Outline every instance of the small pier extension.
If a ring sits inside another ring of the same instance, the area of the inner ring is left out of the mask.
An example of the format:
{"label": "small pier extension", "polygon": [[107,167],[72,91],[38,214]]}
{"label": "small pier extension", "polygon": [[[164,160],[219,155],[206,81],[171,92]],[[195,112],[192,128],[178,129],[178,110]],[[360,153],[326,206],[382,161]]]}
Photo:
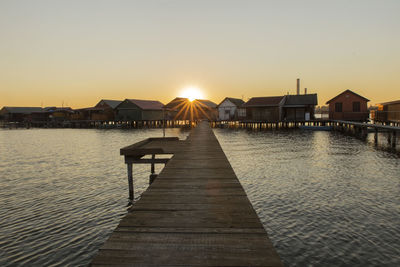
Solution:
{"label": "small pier extension", "polygon": [[[155,140],[144,143],[145,149],[156,148],[157,144],[162,147],[164,152],[173,152],[174,156],[170,159],[162,171],[131,209],[93,259],[91,265],[96,266],[116,265],[167,266],[283,266],[281,261],[259,219],[208,123],[203,122],[193,130],[186,141],[170,140],[172,147],[168,150],[168,141]],[[144,148],[135,146],[132,150]],[[128,153],[126,148],[122,153]]]}
{"label": "small pier extension", "polygon": [[366,123],[355,122],[349,121],[333,120],[333,126],[334,130],[335,130],[347,133],[351,133],[355,135],[360,138],[365,139],[367,136],[369,129],[373,129],[374,135],[374,141],[376,145],[378,142],[378,132],[387,132],[387,140],[389,144],[392,148],[396,148],[397,142],[397,137],[400,131],[400,127],[394,126],[376,124]]}

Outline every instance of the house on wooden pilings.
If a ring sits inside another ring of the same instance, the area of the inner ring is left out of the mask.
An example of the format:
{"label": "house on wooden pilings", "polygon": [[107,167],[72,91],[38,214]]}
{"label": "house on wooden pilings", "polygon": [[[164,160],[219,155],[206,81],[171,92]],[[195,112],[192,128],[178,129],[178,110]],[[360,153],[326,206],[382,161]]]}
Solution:
{"label": "house on wooden pilings", "polygon": [[167,120],[187,120],[191,121],[206,120],[214,121],[218,118],[217,104],[209,100],[200,100],[198,99],[191,101],[187,98],[177,97],[164,106],[165,111]]}
{"label": "house on wooden pilings", "polygon": [[241,120],[246,118],[246,109],[242,107],[245,102],[241,99],[227,97],[217,106],[218,112],[218,120],[223,121]]}
{"label": "house on wooden pilings", "polygon": [[251,121],[259,121],[276,122],[281,121],[282,117],[282,111],[284,103],[285,97],[283,96],[274,96],[270,97],[254,97],[247,101],[243,106],[246,110],[246,119],[244,120]]}
{"label": "house on wooden pilings", "polygon": [[95,105],[94,109],[91,113],[91,120],[110,121],[114,121],[115,119],[115,110],[118,105],[122,103],[122,101],[120,100],[110,100],[102,99]]}
{"label": "house on wooden pilings", "polygon": [[317,104],[318,106],[318,101],[317,94],[306,94],[300,95],[284,95],[284,103],[282,109],[282,121],[306,121],[315,119],[314,112],[315,114],[315,108]]}
{"label": "house on wooden pilings", "polygon": [[69,120],[71,120],[72,116],[73,116],[74,112],[70,107],[47,107],[42,110],[43,111],[33,112],[31,115],[31,121],[35,123],[42,123],[57,122],[61,122]]}
{"label": "house on wooden pilings", "polygon": [[75,113],[72,117],[73,120],[84,120],[105,121],[114,121],[115,119],[115,108],[123,101],[119,100],[110,100],[102,99],[93,107],[77,109],[76,108]]}
{"label": "house on wooden pilings", "polygon": [[126,99],[116,106],[115,111],[115,121],[152,121],[163,120],[163,105],[160,101],[153,100]]}
{"label": "house on wooden pilings", "polygon": [[396,100],[398,101],[394,101],[382,103],[378,104],[378,108],[375,112],[375,120],[381,122],[388,122],[386,123],[396,122],[396,123],[400,122],[400,100]]}
{"label": "house on wooden pilings", "polygon": [[329,104],[329,119],[334,120],[360,121],[368,121],[369,117],[369,112],[367,106],[368,99],[350,90],[345,90],[345,91],[326,102],[326,104]]}
{"label": "house on wooden pilings", "polygon": [[38,112],[42,112],[44,108],[38,107],[14,107],[4,106],[0,111],[0,115],[4,121],[9,122],[30,122],[32,119],[32,113]]}

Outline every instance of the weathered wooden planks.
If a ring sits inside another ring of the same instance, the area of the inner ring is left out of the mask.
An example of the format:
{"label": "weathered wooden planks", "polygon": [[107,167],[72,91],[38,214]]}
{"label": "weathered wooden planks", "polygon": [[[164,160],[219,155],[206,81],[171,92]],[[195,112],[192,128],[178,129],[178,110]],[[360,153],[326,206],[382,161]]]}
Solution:
{"label": "weathered wooden planks", "polygon": [[[167,143],[159,142],[164,152],[174,153],[173,157],[148,189],[134,205],[92,261],[91,266],[108,266],[112,265],[129,266],[283,266],[247,196],[212,131],[206,123],[202,123],[194,129],[187,140],[174,142],[169,147]],[[155,142],[150,142],[146,148],[157,148]]]}

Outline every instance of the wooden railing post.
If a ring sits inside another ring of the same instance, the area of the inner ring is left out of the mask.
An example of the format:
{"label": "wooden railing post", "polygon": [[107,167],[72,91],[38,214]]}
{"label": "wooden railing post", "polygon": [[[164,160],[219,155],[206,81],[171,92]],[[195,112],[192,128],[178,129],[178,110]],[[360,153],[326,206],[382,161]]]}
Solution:
{"label": "wooden railing post", "polygon": [[154,162],[155,158],[155,154],[152,154],[151,170],[151,173],[149,177],[149,184],[151,185],[157,177],[157,174],[155,174],[155,164]]}
{"label": "wooden railing post", "polygon": [[132,163],[127,163],[128,180],[129,188],[129,200],[133,202],[134,196],[134,187],[133,182],[132,167]]}

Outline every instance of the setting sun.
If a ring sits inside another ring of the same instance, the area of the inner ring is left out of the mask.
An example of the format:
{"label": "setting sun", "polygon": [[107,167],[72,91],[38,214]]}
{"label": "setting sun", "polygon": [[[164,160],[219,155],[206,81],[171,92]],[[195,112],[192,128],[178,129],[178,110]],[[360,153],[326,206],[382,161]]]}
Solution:
{"label": "setting sun", "polygon": [[200,89],[196,87],[187,87],[183,89],[180,94],[180,97],[188,98],[191,102],[192,101],[196,99],[203,99],[204,97],[204,96]]}

